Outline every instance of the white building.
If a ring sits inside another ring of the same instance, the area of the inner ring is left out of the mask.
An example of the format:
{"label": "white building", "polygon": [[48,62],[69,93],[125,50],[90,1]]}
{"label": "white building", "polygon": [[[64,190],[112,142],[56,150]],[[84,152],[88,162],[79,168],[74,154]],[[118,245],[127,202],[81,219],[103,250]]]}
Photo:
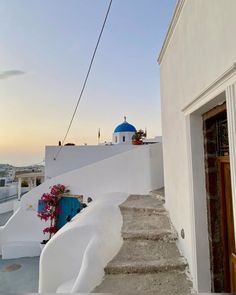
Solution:
{"label": "white building", "polygon": [[131,144],[132,142],[132,138],[136,131],[137,131],[135,127],[127,122],[126,119],[126,117],[124,117],[124,122],[116,127],[113,134],[113,138],[112,143],[115,144]]}
{"label": "white building", "polygon": [[16,176],[16,178],[18,182],[18,191],[17,189],[18,197],[18,201],[21,197],[22,193],[22,183],[25,182],[26,182],[28,186],[28,190],[26,191],[30,191],[30,190],[44,182],[44,171],[39,171],[41,172],[34,172],[22,173],[18,173]]}
{"label": "white building", "polygon": [[180,236],[179,247],[188,260],[195,287],[198,291],[211,291],[219,292],[236,291],[236,276],[235,229],[233,225],[236,221],[236,97],[236,41],[234,37],[236,33],[236,0],[179,0],[158,59],[160,66],[163,139],[164,174],[166,198],[166,206],[170,213],[172,221]]}

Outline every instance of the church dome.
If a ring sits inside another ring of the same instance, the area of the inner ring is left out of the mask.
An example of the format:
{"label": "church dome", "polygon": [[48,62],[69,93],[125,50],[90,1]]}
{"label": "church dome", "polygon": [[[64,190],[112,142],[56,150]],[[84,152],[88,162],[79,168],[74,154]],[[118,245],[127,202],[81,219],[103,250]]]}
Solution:
{"label": "church dome", "polygon": [[137,131],[135,127],[127,122],[125,117],[125,121],[121,124],[116,127],[114,131],[114,133],[123,132],[135,132]]}

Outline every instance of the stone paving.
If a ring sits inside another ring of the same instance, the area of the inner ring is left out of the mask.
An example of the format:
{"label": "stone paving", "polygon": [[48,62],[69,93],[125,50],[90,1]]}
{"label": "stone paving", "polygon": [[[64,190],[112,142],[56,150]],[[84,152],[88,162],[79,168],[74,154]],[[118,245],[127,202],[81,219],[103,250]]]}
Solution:
{"label": "stone paving", "polygon": [[153,192],[149,195],[131,195],[120,207],[123,218],[122,236],[124,241],[122,247],[116,256],[105,268],[105,276],[101,285],[95,288],[94,292],[115,293],[122,293],[126,294],[131,293],[166,294],[191,294],[192,283],[185,274],[187,265],[185,259],[180,255],[175,242],[177,235],[171,224],[168,214],[163,205],[164,201],[163,196],[159,196],[160,192]]}
{"label": "stone paving", "polygon": [[0,257],[0,294],[11,293],[38,293],[39,264],[39,257],[34,257],[30,258],[26,258],[12,259],[2,260]]}

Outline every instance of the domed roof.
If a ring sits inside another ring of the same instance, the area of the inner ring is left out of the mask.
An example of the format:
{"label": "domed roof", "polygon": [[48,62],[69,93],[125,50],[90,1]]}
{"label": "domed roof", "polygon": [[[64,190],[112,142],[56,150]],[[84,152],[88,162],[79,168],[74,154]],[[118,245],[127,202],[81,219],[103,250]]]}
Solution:
{"label": "domed roof", "polygon": [[137,131],[135,127],[127,122],[126,120],[126,116],[125,119],[123,123],[119,125],[115,128],[114,133],[121,132],[135,132]]}

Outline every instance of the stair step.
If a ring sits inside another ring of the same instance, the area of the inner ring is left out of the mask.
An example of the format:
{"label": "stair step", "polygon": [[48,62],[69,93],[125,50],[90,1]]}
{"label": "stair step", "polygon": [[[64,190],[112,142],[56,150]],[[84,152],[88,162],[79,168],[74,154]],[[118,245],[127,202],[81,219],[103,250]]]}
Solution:
{"label": "stair step", "polygon": [[168,241],[176,241],[178,237],[176,232],[175,232],[172,230],[167,231],[167,230],[162,231],[162,230],[157,231],[157,230],[148,231],[148,232],[144,230],[138,230],[134,231],[122,231],[122,238],[125,240],[129,240],[127,239],[134,240],[138,240],[136,239],[145,240],[153,240]]}
{"label": "stair step", "polygon": [[121,248],[119,252],[115,257],[110,263],[133,261],[139,262],[140,260],[143,264],[144,261],[150,262],[149,261],[169,259],[169,258],[176,259],[180,257],[180,254],[175,242],[170,242],[147,240],[124,240],[123,246]]}
{"label": "stair step", "polygon": [[155,197],[159,200],[165,201],[165,192],[164,187],[159,189],[154,190],[149,193],[151,196]]}
{"label": "stair step", "polygon": [[164,230],[168,231],[172,229],[172,226],[170,222],[169,217],[167,213],[158,214],[140,211],[124,211],[123,213],[122,211],[123,219],[123,224],[122,231],[135,231],[140,230],[153,231]]}
{"label": "stair step", "polygon": [[191,294],[191,282],[186,279],[186,275],[180,271],[172,271],[170,272],[159,273],[137,274],[126,274],[106,275],[101,285],[95,288],[94,293],[112,293],[135,294],[139,293],[146,294],[168,295],[177,294]]}
{"label": "stair step", "polygon": [[128,199],[123,203],[120,206],[120,208],[134,208],[132,207],[139,209],[149,208],[152,209],[159,209],[159,207],[162,207],[163,209],[163,201],[154,196],[148,195],[130,195]]}
{"label": "stair step", "polygon": [[162,206],[156,208],[148,207],[144,207],[144,208],[136,206],[137,207],[133,206],[134,207],[130,206],[126,206],[120,205],[120,209],[122,213],[125,213],[125,211],[134,211],[142,213],[157,214],[166,214],[166,211],[164,207]]}
{"label": "stair step", "polygon": [[105,268],[105,273],[107,274],[130,273],[146,273],[165,272],[175,270],[184,270],[186,266],[186,262],[184,258],[182,257],[178,257],[180,258],[171,259],[173,258],[167,259],[148,261],[145,260],[141,261],[142,260],[136,261],[130,261],[124,262],[126,261],[119,262],[121,261],[110,262]]}

